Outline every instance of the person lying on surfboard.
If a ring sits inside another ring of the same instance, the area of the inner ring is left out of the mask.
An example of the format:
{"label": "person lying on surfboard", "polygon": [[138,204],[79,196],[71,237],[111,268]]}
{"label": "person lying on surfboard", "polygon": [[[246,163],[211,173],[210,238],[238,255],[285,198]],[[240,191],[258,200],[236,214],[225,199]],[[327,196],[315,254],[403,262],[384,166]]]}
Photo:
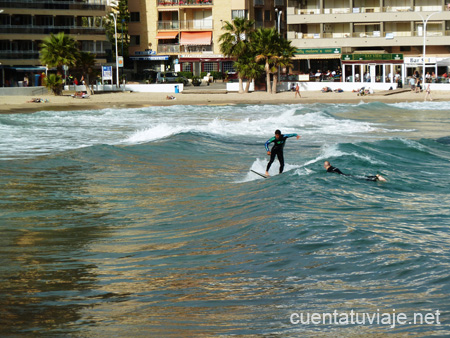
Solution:
{"label": "person lying on surfboard", "polygon": [[[338,168],[331,166],[330,162],[329,161],[325,161],[324,163],[324,167],[327,172],[332,173],[336,173],[345,176],[352,176],[354,175],[345,174],[341,172]],[[386,181],[386,179],[382,176],[379,174],[378,174],[374,176],[365,176],[364,179],[368,181]]]}
{"label": "person lying on surfboard", "polygon": [[[265,146],[268,155],[270,155],[270,160],[266,168],[266,176],[269,176],[269,170],[271,166],[275,159],[276,155],[280,164],[279,173],[282,174],[284,167],[284,162],[283,149],[287,138],[296,136],[297,140],[301,137],[297,134],[289,134],[283,135],[280,130],[277,129],[275,132],[275,136],[266,141]],[[269,149],[269,144],[273,142],[275,144],[270,151]]]}

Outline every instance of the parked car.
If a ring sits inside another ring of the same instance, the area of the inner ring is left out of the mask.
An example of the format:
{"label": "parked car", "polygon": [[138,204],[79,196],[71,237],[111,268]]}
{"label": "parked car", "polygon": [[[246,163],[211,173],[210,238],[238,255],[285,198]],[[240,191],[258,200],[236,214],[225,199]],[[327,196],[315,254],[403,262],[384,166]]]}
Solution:
{"label": "parked car", "polygon": [[167,83],[184,83],[182,84],[187,85],[189,84],[189,80],[175,72],[165,72],[167,73],[163,73],[159,74],[158,79],[159,77],[158,82]]}

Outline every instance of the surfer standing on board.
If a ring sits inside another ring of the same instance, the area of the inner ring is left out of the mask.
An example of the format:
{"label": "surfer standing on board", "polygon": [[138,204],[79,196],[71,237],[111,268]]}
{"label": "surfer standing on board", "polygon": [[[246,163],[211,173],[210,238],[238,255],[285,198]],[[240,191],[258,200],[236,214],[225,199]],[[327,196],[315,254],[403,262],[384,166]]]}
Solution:
{"label": "surfer standing on board", "polygon": [[[345,176],[352,176],[354,175],[345,174],[341,172],[338,168],[331,166],[330,162],[329,161],[325,161],[324,163],[324,167],[326,171],[332,173],[336,173]],[[368,181],[386,181],[386,179],[382,176],[378,174],[374,176],[365,176],[364,179]]]}
{"label": "surfer standing on board", "polygon": [[[268,155],[270,155],[270,160],[267,166],[266,171],[266,175],[269,176],[269,170],[271,166],[275,159],[276,155],[280,164],[279,173],[282,174],[284,167],[284,162],[283,149],[287,138],[296,136],[297,140],[301,137],[297,134],[289,134],[283,135],[280,130],[275,130],[275,136],[271,138],[265,143],[265,147]],[[273,142],[275,144],[270,151],[269,149],[269,144]]]}

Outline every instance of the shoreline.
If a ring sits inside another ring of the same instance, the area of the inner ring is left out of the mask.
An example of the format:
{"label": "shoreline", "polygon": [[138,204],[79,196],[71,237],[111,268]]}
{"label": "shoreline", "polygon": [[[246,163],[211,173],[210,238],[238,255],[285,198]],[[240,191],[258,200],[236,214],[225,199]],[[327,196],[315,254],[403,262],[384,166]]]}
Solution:
{"label": "shoreline", "polygon": [[[295,92],[283,92],[275,94],[268,94],[264,92],[256,92],[244,94],[234,93],[208,94],[198,93],[181,94],[124,92],[114,93],[102,93],[94,95],[86,99],[75,99],[70,96],[43,95],[39,97],[50,102],[46,103],[27,103],[31,96],[0,96],[0,114],[32,113],[42,111],[62,111],[95,110],[113,108],[117,109],[140,108],[155,106],[188,105],[224,105],[247,104],[255,105],[262,104],[312,104],[316,103],[335,104],[354,104],[374,102],[390,103],[411,102],[424,102],[425,92],[420,93],[406,92],[386,96],[376,93],[366,96],[358,96],[355,92],[331,93],[323,93],[319,91],[311,91],[307,92],[301,92],[302,98],[294,98]],[[450,101],[449,91],[432,91],[433,102]],[[174,95],[176,100],[166,100],[167,95]]]}

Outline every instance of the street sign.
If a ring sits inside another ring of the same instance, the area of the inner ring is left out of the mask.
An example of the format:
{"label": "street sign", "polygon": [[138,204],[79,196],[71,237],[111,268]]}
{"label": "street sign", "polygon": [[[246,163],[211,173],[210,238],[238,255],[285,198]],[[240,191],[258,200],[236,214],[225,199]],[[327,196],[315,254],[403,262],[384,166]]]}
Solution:
{"label": "street sign", "polygon": [[118,66],[119,68],[123,68],[124,64],[124,61],[123,56],[119,56],[118,59]]}
{"label": "street sign", "polygon": [[103,81],[107,80],[111,80],[111,82],[113,78],[112,75],[112,67],[110,66],[102,66],[102,79]]}

